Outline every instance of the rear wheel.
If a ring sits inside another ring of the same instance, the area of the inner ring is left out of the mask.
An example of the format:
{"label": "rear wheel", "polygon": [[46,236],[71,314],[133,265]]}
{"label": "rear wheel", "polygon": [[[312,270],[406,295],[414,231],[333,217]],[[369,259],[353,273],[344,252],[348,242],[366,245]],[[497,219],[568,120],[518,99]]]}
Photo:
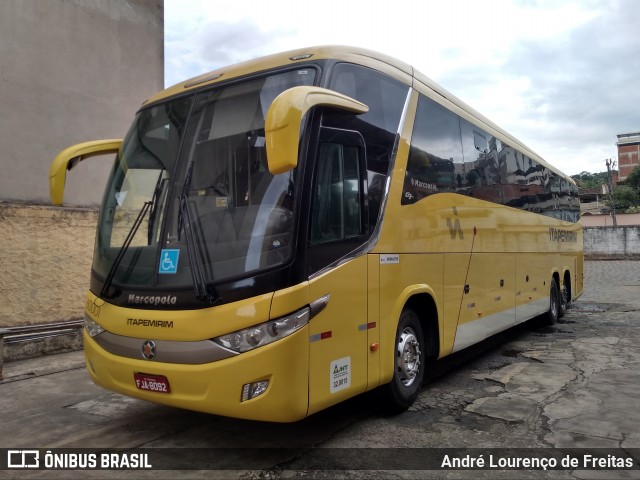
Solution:
{"label": "rear wheel", "polygon": [[405,309],[401,315],[396,335],[394,366],[394,374],[390,383],[386,386],[385,399],[389,411],[395,413],[405,410],[414,403],[419,393],[424,376],[425,353],[424,348],[424,339],[421,325],[418,317],[412,309]]}
{"label": "rear wheel", "polygon": [[562,286],[559,293],[560,295],[559,310],[558,314],[560,319],[566,314],[568,308],[569,300],[569,287],[566,280],[562,282]]}
{"label": "rear wheel", "polygon": [[556,280],[553,278],[551,279],[550,296],[550,300],[549,309],[546,315],[546,322],[548,325],[552,325],[556,324],[559,317],[560,303],[560,294]]}

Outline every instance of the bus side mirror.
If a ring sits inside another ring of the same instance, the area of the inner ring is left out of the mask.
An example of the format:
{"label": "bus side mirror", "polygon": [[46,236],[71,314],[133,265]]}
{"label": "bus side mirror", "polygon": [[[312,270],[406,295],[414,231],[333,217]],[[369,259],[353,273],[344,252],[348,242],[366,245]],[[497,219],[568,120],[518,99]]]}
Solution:
{"label": "bus side mirror", "polygon": [[50,168],[49,175],[50,197],[54,205],[62,205],[67,171],[75,167],[79,162],[93,156],[119,152],[122,143],[122,139],[110,139],[106,140],[90,141],[70,146],[61,151],[54,159]]}
{"label": "bus side mirror", "polygon": [[299,139],[303,117],[313,106],[328,106],[360,114],[368,112],[368,106],[352,98],[331,90],[313,86],[299,86],[288,89],[275,98],[268,110],[265,123],[266,146],[268,166],[271,173],[275,175],[289,171],[297,166],[298,156]]}

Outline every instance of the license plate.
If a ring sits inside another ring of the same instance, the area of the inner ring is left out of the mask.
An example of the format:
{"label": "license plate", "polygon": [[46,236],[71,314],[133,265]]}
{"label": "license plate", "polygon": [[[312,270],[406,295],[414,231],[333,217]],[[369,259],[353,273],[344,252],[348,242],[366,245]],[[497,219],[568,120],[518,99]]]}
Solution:
{"label": "license plate", "polygon": [[141,390],[156,392],[161,393],[170,393],[170,388],[168,379],[165,376],[148,374],[135,372],[134,377],[135,383],[137,388]]}

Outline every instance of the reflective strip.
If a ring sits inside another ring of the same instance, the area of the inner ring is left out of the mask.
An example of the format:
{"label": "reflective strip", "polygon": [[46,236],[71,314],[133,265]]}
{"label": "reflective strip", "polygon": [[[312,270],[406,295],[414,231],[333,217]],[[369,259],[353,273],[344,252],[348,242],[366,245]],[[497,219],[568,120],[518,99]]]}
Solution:
{"label": "reflective strip", "polygon": [[377,325],[376,322],[371,322],[369,323],[361,324],[358,326],[358,330],[361,331],[376,328]]}
{"label": "reflective strip", "polygon": [[317,334],[311,335],[309,338],[310,342],[313,342],[330,338],[332,337],[332,331],[328,331]]}

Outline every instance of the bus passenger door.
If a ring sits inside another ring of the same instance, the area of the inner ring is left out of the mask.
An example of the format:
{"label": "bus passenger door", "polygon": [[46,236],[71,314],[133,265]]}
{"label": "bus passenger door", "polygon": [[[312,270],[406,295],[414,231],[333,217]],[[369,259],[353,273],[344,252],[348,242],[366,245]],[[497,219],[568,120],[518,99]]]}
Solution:
{"label": "bus passenger door", "polygon": [[357,132],[322,127],[312,183],[307,254],[307,267],[311,302],[318,301],[317,307],[322,309],[310,320],[309,414],[313,413],[366,390],[367,384],[367,271],[367,255],[355,252],[366,241],[368,234],[366,219],[365,194],[364,142]]}

